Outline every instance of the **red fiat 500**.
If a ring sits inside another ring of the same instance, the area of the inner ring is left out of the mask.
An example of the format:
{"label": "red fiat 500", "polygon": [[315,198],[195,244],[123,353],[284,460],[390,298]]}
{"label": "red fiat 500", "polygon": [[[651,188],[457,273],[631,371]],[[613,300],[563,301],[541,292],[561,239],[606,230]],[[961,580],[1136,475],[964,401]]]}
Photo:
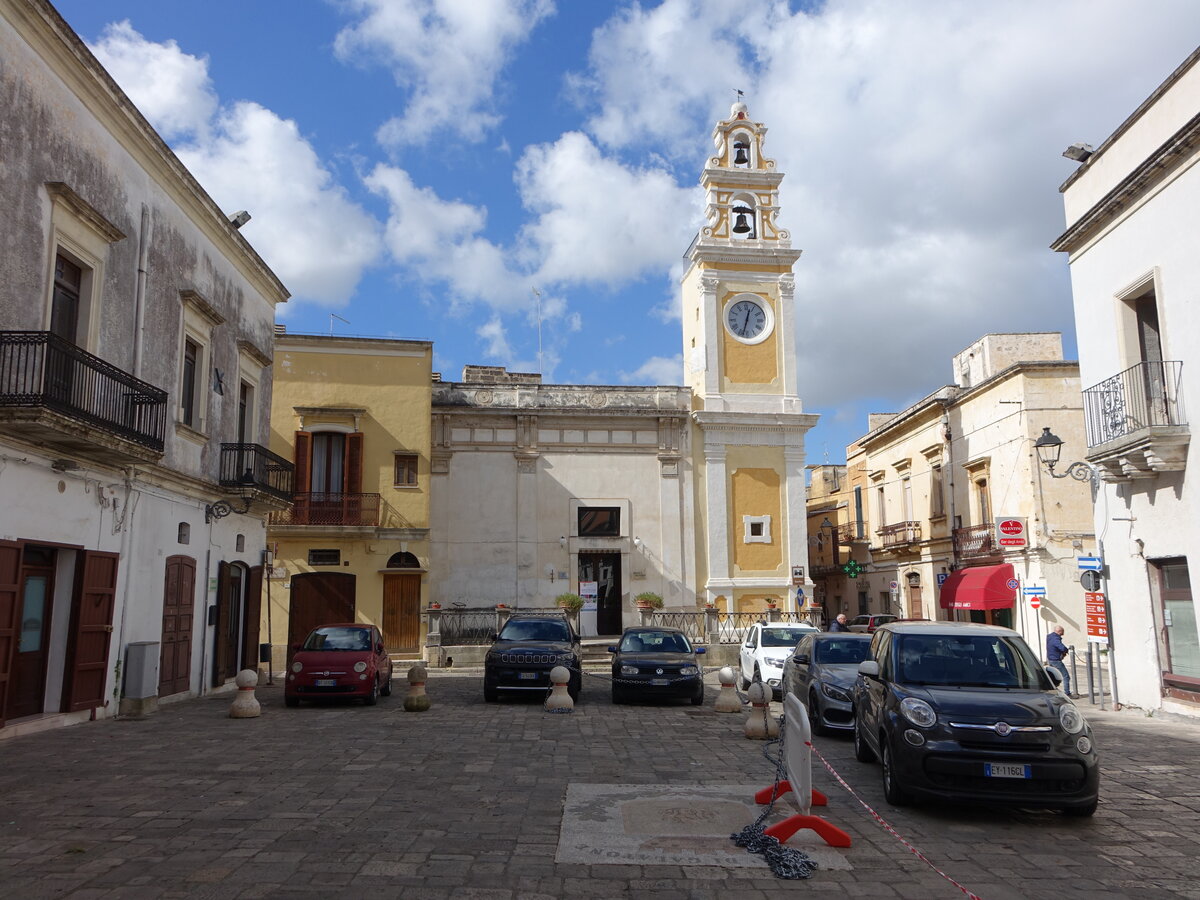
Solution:
{"label": "red fiat 500", "polygon": [[379,695],[390,696],[392,683],[391,662],[377,628],[371,625],[359,624],[331,624],[315,628],[301,645],[296,648],[287,675],[285,686],[285,704],[290,707],[297,707],[302,699],[337,698],[362,698],[367,705],[375,705]]}

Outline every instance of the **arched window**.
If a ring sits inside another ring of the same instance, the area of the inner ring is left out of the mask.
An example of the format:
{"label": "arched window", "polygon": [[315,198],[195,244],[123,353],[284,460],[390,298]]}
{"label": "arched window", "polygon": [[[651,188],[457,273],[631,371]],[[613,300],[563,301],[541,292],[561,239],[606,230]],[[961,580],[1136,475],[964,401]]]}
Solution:
{"label": "arched window", "polygon": [[394,553],[388,560],[386,567],[390,569],[397,568],[421,568],[420,564],[416,556],[409,552],[402,552]]}

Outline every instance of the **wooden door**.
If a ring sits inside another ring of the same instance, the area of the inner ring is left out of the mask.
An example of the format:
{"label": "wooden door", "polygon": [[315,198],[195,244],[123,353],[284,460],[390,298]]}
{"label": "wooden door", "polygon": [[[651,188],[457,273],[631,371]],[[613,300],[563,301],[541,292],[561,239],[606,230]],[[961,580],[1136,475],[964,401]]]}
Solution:
{"label": "wooden door", "polygon": [[214,637],[213,672],[212,686],[217,687],[236,676],[238,669],[247,576],[246,568],[242,565],[220,562],[218,568],[217,615]]}
{"label": "wooden door", "polygon": [[917,619],[924,618],[923,610],[921,586],[911,584],[908,586],[909,598],[909,617]]}
{"label": "wooden door", "polygon": [[179,555],[167,557],[165,569],[162,630],[160,649],[160,663],[158,693],[160,697],[187,691],[190,687],[191,650],[195,607],[195,585],[196,561],[190,557]]}
{"label": "wooden door", "polygon": [[289,610],[288,643],[288,664],[290,665],[293,648],[302,642],[314,628],[325,624],[346,623],[355,621],[355,576],[347,573],[314,573],[295,574],[291,581],[292,586]]}
{"label": "wooden door", "polygon": [[383,632],[385,645],[390,652],[410,653],[419,650],[420,630],[420,573],[407,574],[385,574],[383,594]]}
{"label": "wooden door", "polygon": [[5,722],[13,658],[17,642],[17,617],[19,613],[20,581],[22,551],[19,543],[8,541],[0,541],[0,727]]}
{"label": "wooden door", "polygon": [[245,590],[241,640],[242,651],[240,668],[256,670],[258,666],[258,651],[262,602],[263,566],[257,566],[249,569]]}
{"label": "wooden door", "polygon": [[43,711],[53,594],[55,552],[53,548],[32,546],[26,543],[23,550],[18,640],[13,660],[9,702],[7,715],[12,718],[34,715]]}
{"label": "wooden door", "polygon": [[78,563],[68,650],[68,676],[64,687],[65,711],[76,711],[105,705],[105,688],[109,665],[109,658],[119,559],[119,554],[94,551],[82,551]]}

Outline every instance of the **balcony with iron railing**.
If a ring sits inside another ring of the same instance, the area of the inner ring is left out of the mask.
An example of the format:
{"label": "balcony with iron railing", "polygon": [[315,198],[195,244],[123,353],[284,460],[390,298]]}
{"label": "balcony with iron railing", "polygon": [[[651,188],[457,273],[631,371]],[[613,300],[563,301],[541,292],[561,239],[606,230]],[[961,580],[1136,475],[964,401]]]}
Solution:
{"label": "balcony with iron railing", "polygon": [[921,540],[921,522],[907,521],[884,526],[877,530],[876,534],[879,539],[878,549],[887,550],[898,549]]}
{"label": "balcony with iron railing", "polygon": [[272,512],[269,518],[269,527],[287,528],[296,527],[307,529],[374,529],[401,532],[412,532],[412,537],[419,537],[418,532],[427,532],[426,528],[414,525],[376,493],[314,492],[294,493],[291,508]]}
{"label": "balcony with iron railing", "polygon": [[1149,478],[1165,471],[1179,471],[1184,468],[1190,437],[1184,405],[1181,361],[1155,361],[1140,363],[1083,391],[1085,423],[1088,447],[1087,460],[1097,467],[1105,481],[1123,481],[1139,478]]}
{"label": "balcony with iron railing", "polygon": [[242,492],[261,493],[289,503],[293,497],[294,464],[259,445],[244,443],[224,443],[221,448],[219,481],[222,486]]}
{"label": "balcony with iron railing", "polygon": [[153,461],[163,454],[167,411],[167,393],[49,332],[0,331],[0,423],[9,433],[20,434],[62,452],[110,462]]}
{"label": "balcony with iron railing", "polygon": [[976,560],[1001,555],[1002,550],[996,545],[994,527],[991,523],[957,528],[953,530],[952,534],[955,557],[960,560]]}

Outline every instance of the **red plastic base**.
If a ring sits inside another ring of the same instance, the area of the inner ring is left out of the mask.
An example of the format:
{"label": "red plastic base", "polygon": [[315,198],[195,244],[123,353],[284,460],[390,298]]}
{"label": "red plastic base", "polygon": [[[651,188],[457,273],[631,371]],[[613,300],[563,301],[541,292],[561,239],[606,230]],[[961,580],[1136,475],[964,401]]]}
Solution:
{"label": "red plastic base", "polygon": [[[776,784],[755,793],[755,802],[759,805],[765,805],[792,790],[789,780],[782,780]],[[811,793],[811,806],[827,806],[827,797],[821,792],[812,788]]]}
{"label": "red plastic base", "polygon": [[804,829],[810,829],[817,833],[830,847],[850,847],[852,843],[850,836],[839,828],[821,817],[809,815],[794,815],[781,822],[766,829],[764,833],[776,838],[780,843],[784,843],[798,831]]}

